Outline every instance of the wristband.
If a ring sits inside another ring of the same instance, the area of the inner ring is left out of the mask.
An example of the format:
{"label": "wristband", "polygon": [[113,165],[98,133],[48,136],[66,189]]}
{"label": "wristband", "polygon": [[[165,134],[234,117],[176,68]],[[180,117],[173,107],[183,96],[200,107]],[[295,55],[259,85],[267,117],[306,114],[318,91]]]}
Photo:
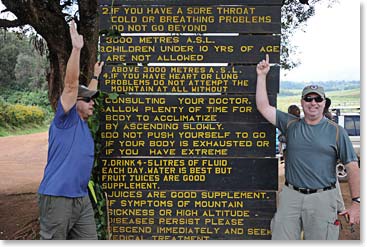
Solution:
{"label": "wristband", "polygon": [[98,80],[98,76],[93,75],[92,78],[93,79]]}
{"label": "wristband", "polygon": [[351,201],[355,202],[360,203],[360,197],[356,197],[351,199],[353,200]]}

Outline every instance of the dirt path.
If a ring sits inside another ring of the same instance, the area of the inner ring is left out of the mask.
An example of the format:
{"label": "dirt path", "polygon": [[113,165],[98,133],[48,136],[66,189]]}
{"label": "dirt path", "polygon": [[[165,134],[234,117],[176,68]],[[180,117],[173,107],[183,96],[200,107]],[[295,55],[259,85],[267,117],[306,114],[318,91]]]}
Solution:
{"label": "dirt path", "polygon": [[[22,229],[30,222],[37,220],[38,216],[37,197],[36,192],[42,178],[47,156],[48,134],[47,132],[27,135],[7,137],[0,138],[0,228],[0,239],[13,239],[17,232]],[[33,236],[37,234],[35,232]]]}
{"label": "dirt path", "polygon": [[0,194],[16,194],[33,192],[33,193],[37,191],[39,183],[42,178],[47,156],[48,134],[47,132],[27,135],[6,137],[0,138],[0,173],[1,177],[0,182]]}
{"label": "dirt path", "polygon": [[[38,232],[37,225],[38,214],[37,199],[37,189],[42,178],[47,156],[47,146],[48,132],[12,137],[4,137],[0,138],[0,229],[0,239],[14,239],[15,237],[29,239],[34,239]],[[340,239],[351,240],[360,240],[360,230],[358,225],[353,233],[350,232],[349,228],[345,227],[341,232]],[[350,203],[349,190],[347,183],[342,183],[341,187],[347,207]],[[280,177],[279,181],[281,185],[284,180],[284,171],[281,165],[279,171]]]}

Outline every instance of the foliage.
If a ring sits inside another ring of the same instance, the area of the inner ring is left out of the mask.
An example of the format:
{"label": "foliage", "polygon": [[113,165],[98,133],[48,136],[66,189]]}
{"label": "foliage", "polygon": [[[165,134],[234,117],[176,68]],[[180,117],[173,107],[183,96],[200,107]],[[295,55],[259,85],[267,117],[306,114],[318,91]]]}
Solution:
{"label": "foliage", "polygon": [[30,106],[34,105],[39,107],[43,109],[48,113],[52,113],[52,111],[49,102],[47,92],[46,90],[24,91],[15,90],[6,88],[0,88],[0,97],[5,101],[10,104],[15,104],[30,105]]}
{"label": "foliage", "polygon": [[9,84],[14,81],[15,81],[15,66],[17,61],[17,57],[20,52],[19,47],[23,46],[21,45],[22,41],[18,39],[17,38],[15,34],[9,33],[4,33],[1,41],[2,44],[7,43],[7,45],[2,45],[0,48],[0,68],[1,66],[0,75],[0,86],[8,85]]}
{"label": "foliage", "polygon": [[110,96],[106,93],[100,92],[99,97],[94,100],[95,104],[94,107],[95,111],[94,115],[88,119],[88,123],[95,143],[95,156],[94,167],[92,173],[92,180],[94,185],[94,189],[97,199],[97,204],[95,208],[95,218],[97,227],[98,239],[109,239],[110,237],[108,231],[108,217],[106,197],[102,188],[101,173],[101,164],[99,164],[100,159],[103,148],[101,144],[100,133],[99,125],[100,127],[100,112],[102,112],[103,99]]}
{"label": "foliage", "polygon": [[72,49],[72,45],[70,41],[69,24],[70,18],[74,18],[77,24],[79,33],[84,36],[84,46],[81,55],[81,71],[80,82],[87,85],[93,73],[93,67],[97,58],[98,31],[98,0],[78,0],[42,1],[5,0],[1,0],[2,4],[7,8],[1,12],[14,14],[15,18],[11,20],[4,19],[0,19],[0,27],[6,28],[19,27],[20,32],[29,33],[31,26],[33,34],[39,35],[32,40],[38,50],[44,50],[46,43],[48,50],[47,56],[49,63],[49,68],[47,77],[48,85],[49,99],[54,110],[55,109],[57,101],[63,90],[63,80],[65,75],[66,65]]}
{"label": "foliage", "polygon": [[41,124],[45,119],[46,114],[43,110],[36,106],[28,106],[17,104],[14,105],[5,103],[2,99],[0,104],[1,108],[0,115],[0,126],[5,127],[10,126],[14,126],[18,127],[21,126],[25,126],[29,124]]}
{"label": "foliage", "polygon": [[0,48],[0,65],[2,68],[0,71],[0,86],[4,88],[35,90],[36,89],[44,89],[47,85],[46,81],[47,59],[46,57],[39,54],[34,50],[29,37],[24,35],[4,31],[1,38],[5,45]]}
{"label": "foliage", "polygon": [[[47,91],[18,91],[12,89],[0,88],[0,136],[24,134],[40,131],[45,131],[48,127],[51,120],[54,114],[50,106],[47,95]],[[9,112],[18,111],[22,111],[16,114]],[[41,117],[39,111],[43,112]],[[38,113],[35,116],[34,113]],[[32,112],[36,109],[36,111]]]}
{"label": "foliage", "polygon": [[30,55],[20,53],[17,58],[17,63],[15,69],[16,84],[18,84],[18,87],[28,89],[45,89],[47,85],[46,78],[46,69],[47,67],[45,58],[40,56],[36,56],[36,54]]}

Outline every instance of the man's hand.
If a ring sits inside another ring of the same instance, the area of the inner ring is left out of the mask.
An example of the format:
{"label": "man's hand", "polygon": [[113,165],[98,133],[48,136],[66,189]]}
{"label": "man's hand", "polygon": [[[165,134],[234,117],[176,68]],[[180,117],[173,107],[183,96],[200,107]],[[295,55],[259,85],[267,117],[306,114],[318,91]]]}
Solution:
{"label": "man's hand", "polygon": [[104,64],[103,60],[102,62],[97,61],[94,66],[94,76],[100,77],[98,76],[101,74],[102,68]]}
{"label": "man's hand", "polygon": [[350,208],[346,210],[345,210],[338,215],[349,215],[349,222],[348,222],[350,225],[355,224],[360,224],[360,207],[359,203],[355,202],[353,202]]}
{"label": "man's hand", "polygon": [[73,48],[80,49],[84,46],[83,36],[78,34],[78,32],[76,28],[76,25],[73,19],[70,23],[70,34]]}
{"label": "man's hand", "polygon": [[261,61],[262,62],[259,62],[256,68],[257,74],[258,76],[263,75],[267,75],[268,71],[269,73],[270,67],[269,60],[269,56],[270,55],[266,54],[266,59]]}
{"label": "man's hand", "polygon": [[[94,71],[93,75],[97,77],[98,78],[100,75],[104,64],[103,60],[102,62],[97,61],[94,66]],[[98,79],[95,78],[92,78],[89,83],[88,88],[92,90],[97,90],[98,86]]]}

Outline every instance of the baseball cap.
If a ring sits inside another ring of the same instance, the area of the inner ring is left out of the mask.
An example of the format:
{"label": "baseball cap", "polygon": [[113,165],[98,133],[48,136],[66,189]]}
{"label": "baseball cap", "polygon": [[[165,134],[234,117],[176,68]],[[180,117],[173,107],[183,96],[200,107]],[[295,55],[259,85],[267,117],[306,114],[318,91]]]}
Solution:
{"label": "baseball cap", "polygon": [[311,93],[315,93],[319,95],[324,98],[325,98],[325,95],[324,88],[320,86],[316,85],[311,85],[307,86],[303,89],[302,94],[302,98]]}
{"label": "baseball cap", "polygon": [[92,90],[87,87],[84,85],[79,85],[78,90],[78,97],[88,97],[93,98],[98,97],[99,93],[99,91],[97,90]]}

